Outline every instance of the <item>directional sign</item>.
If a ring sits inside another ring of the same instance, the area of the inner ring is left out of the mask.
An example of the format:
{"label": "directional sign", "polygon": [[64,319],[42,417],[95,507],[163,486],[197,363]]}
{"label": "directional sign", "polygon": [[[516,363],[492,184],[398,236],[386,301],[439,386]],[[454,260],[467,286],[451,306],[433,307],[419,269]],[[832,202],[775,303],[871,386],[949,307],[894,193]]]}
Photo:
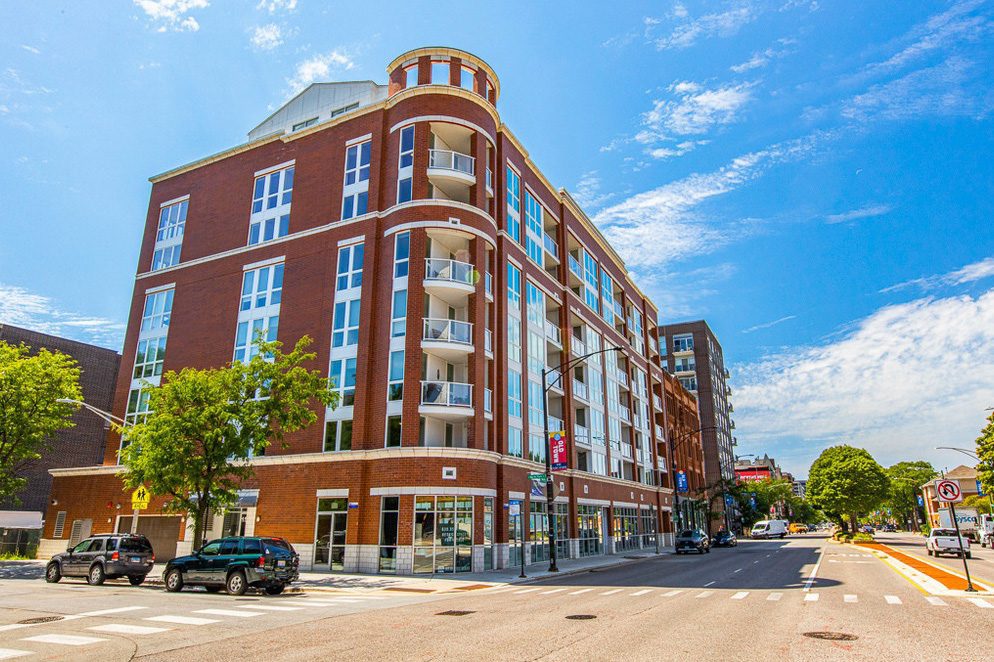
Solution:
{"label": "directional sign", "polygon": [[149,504],[151,496],[146,488],[140,487],[133,492],[131,501],[133,510],[146,510]]}
{"label": "directional sign", "polygon": [[533,481],[538,480],[546,481],[547,477],[545,473],[528,473],[528,479]]}
{"label": "directional sign", "polygon": [[936,493],[940,502],[952,502],[954,503],[963,501],[963,496],[958,481],[947,479],[940,479],[935,481]]}

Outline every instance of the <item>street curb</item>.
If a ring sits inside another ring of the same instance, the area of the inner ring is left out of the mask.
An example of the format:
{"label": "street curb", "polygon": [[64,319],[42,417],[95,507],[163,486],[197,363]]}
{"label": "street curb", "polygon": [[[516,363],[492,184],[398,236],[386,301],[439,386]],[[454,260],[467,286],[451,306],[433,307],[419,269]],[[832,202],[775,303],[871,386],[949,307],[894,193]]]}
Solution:
{"label": "street curb", "polygon": [[527,584],[538,583],[543,581],[585,573],[610,568],[624,566],[657,558],[663,557],[666,553],[661,553],[658,555],[629,559],[617,563],[594,566],[572,570],[559,572],[541,577],[521,579],[520,577],[505,584],[523,585]]}

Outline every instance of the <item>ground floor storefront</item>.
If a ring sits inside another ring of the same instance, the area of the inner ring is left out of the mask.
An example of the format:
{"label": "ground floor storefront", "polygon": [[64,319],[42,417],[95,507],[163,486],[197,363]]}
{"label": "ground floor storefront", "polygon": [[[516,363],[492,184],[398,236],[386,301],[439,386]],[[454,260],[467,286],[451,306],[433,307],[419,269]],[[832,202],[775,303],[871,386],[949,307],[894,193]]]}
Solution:
{"label": "ground floor storefront", "polygon": [[[332,454],[272,456],[254,460],[255,477],[244,484],[236,504],[209,517],[205,539],[236,535],[278,536],[287,539],[301,555],[301,569],[367,573],[412,574],[479,572],[545,561],[550,557],[550,532],[554,530],[557,558],[576,558],[634,550],[664,548],[672,544],[672,491],[576,471],[556,472],[551,522],[543,483],[528,477],[542,471],[538,465],[490,452],[467,449],[396,449]],[[90,534],[132,530],[131,491],[122,487],[118,466],[53,470],[53,499],[47,515],[39,557],[61,551]],[[150,536],[159,561],[192,551],[192,519],[167,510],[165,498],[154,496],[148,508],[139,514],[136,530]]]}

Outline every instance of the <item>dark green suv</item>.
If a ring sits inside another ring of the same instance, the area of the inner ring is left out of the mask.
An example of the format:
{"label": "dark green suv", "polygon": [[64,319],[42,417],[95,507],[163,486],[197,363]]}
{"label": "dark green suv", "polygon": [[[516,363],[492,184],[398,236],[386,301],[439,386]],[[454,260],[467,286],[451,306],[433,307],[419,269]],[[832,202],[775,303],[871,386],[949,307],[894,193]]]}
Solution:
{"label": "dark green suv", "polygon": [[288,542],[280,538],[266,537],[231,537],[210,541],[193,554],[175,558],[168,562],[162,577],[167,590],[171,592],[181,591],[184,585],[204,586],[208,592],[218,592],[224,587],[230,595],[243,595],[250,586],[263,589],[267,594],[276,595],[282,593],[286,586],[298,578],[299,556]]}

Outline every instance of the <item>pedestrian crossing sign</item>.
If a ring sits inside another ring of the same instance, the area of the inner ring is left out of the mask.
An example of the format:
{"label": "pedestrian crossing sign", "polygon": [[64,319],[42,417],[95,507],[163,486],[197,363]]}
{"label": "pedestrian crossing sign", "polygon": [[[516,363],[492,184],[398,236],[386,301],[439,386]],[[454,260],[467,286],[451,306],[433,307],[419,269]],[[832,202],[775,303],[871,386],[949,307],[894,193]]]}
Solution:
{"label": "pedestrian crossing sign", "polygon": [[146,510],[150,501],[150,494],[146,488],[143,486],[135,490],[132,495],[132,508],[135,510]]}

